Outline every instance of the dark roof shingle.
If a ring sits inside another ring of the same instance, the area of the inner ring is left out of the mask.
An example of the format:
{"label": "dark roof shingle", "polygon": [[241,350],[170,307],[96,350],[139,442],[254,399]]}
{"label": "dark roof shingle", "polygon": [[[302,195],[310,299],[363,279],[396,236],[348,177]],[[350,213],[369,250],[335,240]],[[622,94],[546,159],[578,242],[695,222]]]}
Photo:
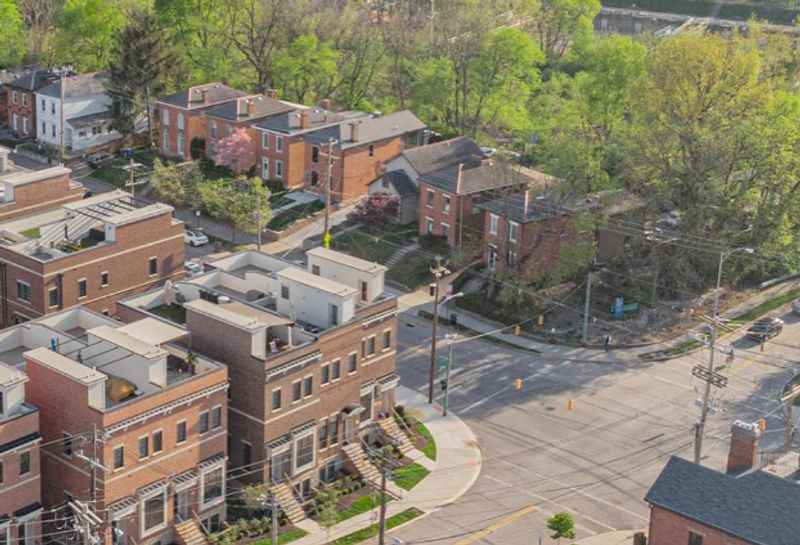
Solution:
{"label": "dark roof shingle", "polygon": [[402,154],[418,174],[423,174],[470,160],[476,157],[482,157],[483,155],[478,144],[468,137],[462,136],[452,139],[404,150]]}
{"label": "dark roof shingle", "polygon": [[375,180],[368,185],[385,182],[393,187],[399,196],[413,196],[419,194],[419,189],[408,176],[404,171],[400,170],[385,172],[382,177]]}
{"label": "dark roof shingle", "polygon": [[800,539],[800,484],[760,471],[754,471],[737,477],[710,469],[673,456],[667,463],[645,498],[650,504],[665,509],[758,545],[797,545]]}
{"label": "dark roof shingle", "polygon": [[195,109],[206,108],[222,102],[232,100],[236,98],[247,96],[248,93],[230,87],[218,82],[213,82],[207,84],[194,86],[171,95],[160,97],[158,101],[190,110]]}
{"label": "dark roof shingle", "polygon": [[206,115],[215,117],[235,122],[244,122],[257,120],[295,110],[295,108],[275,99],[270,98],[266,96],[260,95],[259,96],[239,98],[235,100],[231,100],[210,108],[206,111]]}
{"label": "dark roof shingle", "polygon": [[[63,79],[65,84],[64,93],[65,98],[102,94],[106,92],[106,85],[108,81],[107,73],[99,72],[94,73],[82,74],[72,76],[68,76]],[[62,80],[59,79],[37,91],[41,94],[56,98],[60,97]]]}
{"label": "dark roof shingle", "polygon": [[475,158],[462,163],[450,166],[421,175],[419,181],[443,190],[449,193],[462,195],[535,182],[536,178],[534,174],[542,174],[535,171],[514,166],[491,159],[481,159]]}

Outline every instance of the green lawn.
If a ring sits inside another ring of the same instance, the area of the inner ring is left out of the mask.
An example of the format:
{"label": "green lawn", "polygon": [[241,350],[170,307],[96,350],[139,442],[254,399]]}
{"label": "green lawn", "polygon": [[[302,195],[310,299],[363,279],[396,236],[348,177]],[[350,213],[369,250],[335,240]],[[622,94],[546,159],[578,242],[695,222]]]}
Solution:
{"label": "green lawn", "polygon": [[430,473],[428,469],[417,463],[410,464],[394,471],[395,480],[394,480],[397,485],[406,490],[410,490],[413,488]]}
{"label": "green lawn", "polygon": [[796,288],[784,293],[776,296],[760,304],[747,312],[735,317],[731,322],[747,322],[752,321],[775,309],[800,297],[800,288]]}
{"label": "green lawn", "polygon": [[415,289],[424,284],[431,282],[430,266],[434,263],[429,256],[420,254],[416,252],[407,255],[398,263],[387,271],[387,279],[410,289]]}
{"label": "green lawn", "polygon": [[[342,537],[330,543],[333,545],[354,545],[378,535],[379,531],[379,527],[376,523],[367,527]],[[386,524],[387,529],[391,529],[407,522],[423,514],[423,512],[415,508],[410,508],[387,519]]]}
{"label": "green lawn", "polygon": [[27,229],[20,232],[21,235],[33,239],[38,238],[41,236],[40,229],[37,227],[32,227],[34,228]]}
{"label": "green lawn", "polygon": [[281,231],[296,221],[309,216],[318,211],[324,209],[324,204],[320,201],[314,201],[305,205],[299,206],[286,211],[272,218],[267,224],[267,228],[276,231]]}
{"label": "green lawn", "polygon": [[379,238],[380,235],[372,235],[359,229],[346,232],[339,235],[333,240],[332,245],[333,249],[370,261],[377,262],[383,264],[395,253],[397,247],[387,243]]}
{"label": "green lawn", "polygon": [[[294,541],[305,536],[307,532],[299,528],[293,528],[278,535],[278,545],[280,545]],[[265,538],[265,539],[257,541],[249,545],[272,545],[272,541],[271,538]]]}
{"label": "green lawn", "polygon": [[[379,507],[380,504],[378,495],[367,494],[367,495],[360,497],[347,508],[337,512],[337,523],[357,515],[370,511],[371,509]],[[388,504],[393,498],[387,496],[386,501]]]}
{"label": "green lawn", "polygon": [[430,432],[424,424],[418,421],[417,421],[414,427],[415,432],[424,438],[427,442],[426,446],[421,451],[430,459],[435,461],[437,457],[437,448],[435,440]]}

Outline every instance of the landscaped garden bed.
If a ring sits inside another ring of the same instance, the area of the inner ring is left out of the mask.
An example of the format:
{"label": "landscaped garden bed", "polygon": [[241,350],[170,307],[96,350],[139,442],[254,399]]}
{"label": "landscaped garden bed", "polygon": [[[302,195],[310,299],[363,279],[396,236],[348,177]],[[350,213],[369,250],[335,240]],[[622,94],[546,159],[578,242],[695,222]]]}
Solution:
{"label": "landscaped garden bed", "polygon": [[322,494],[318,494],[311,506],[311,514],[312,518],[319,521],[324,510],[324,503],[328,498],[324,492],[329,492],[333,494],[336,502],[335,513],[335,524],[376,508],[380,505],[380,495],[362,479],[354,478],[346,474],[343,478],[324,486]]}
{"label": "landscaped garden bed", "polygon": [[[367,527],[342,537],[331,542],[331,545],[354,545],[378,535],[379,531],[379,527],[376,523]],[[406,523],[418,517],[424,513],[420,510],[412,507],[386,519],[386,528],[391,529]]]}
{"label": "landscaped garden bed", "polygon": [[401,467],[393,471],[394,483],[405,490],[411,490],[428,475],[430,471],[418,463],[411,463],[411,464]]}
{"label": "landscaped garden bed", "polygon": [[426,426],[402,406],[396,407],[397,418],[403,420],[399,424],[402,429],[411,429],[414,434],[410,438],[415,447],[423,453],[428,458],[435,461],[437,456],[437,446],[434,438]]}

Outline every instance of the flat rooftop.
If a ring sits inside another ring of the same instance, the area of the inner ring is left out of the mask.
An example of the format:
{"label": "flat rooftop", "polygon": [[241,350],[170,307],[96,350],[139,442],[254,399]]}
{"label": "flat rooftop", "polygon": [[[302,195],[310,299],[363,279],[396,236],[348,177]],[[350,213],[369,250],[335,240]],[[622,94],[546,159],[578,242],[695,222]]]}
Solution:
{"label": "flat rooftop", "polygon": [[5,184],[9,184],[14,187],[22,186],[27,184],[50,179],[71,174],[71,169],[57,166],[39,170],[22,170],[8,174],[0,175],[0,183]]}
{"label": "flat rooftop", "polygon": [[260,310],[252,306],[235,301],[215,303],[201,299],[184,303],[183,307],[200,313],[212,316],[230,324],[248,329],[255,329],[265,326],[293,325],[294,321],[280,315]]}
{"label": "flat rooftop", "polygon": [[287,268],[276,273],[279,278],[284,278],[333,294],[341,296],[348,296],[357,293],[356,289],[326,278],[311,273],[299,268]]}
{"label": "flat rooftop", "polygon": [[384,266],[377,263],[358,258],[350,255],[325,248],[320,246],[307,251],[306,255],[313,256],[343,265],[356,270],[372,274],[383,271],[385,273],[388,269]]}

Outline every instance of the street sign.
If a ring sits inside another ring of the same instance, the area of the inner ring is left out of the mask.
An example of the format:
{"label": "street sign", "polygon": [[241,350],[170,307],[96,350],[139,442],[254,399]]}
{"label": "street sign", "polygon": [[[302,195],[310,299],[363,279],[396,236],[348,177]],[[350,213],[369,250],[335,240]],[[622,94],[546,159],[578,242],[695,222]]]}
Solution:
{"label": "street sign", "polygon": [[728,378],[716,372],[707,370],[705,367],[698,365],[692,369],[692,375],[719,388],[723,388],[727,386]]}

